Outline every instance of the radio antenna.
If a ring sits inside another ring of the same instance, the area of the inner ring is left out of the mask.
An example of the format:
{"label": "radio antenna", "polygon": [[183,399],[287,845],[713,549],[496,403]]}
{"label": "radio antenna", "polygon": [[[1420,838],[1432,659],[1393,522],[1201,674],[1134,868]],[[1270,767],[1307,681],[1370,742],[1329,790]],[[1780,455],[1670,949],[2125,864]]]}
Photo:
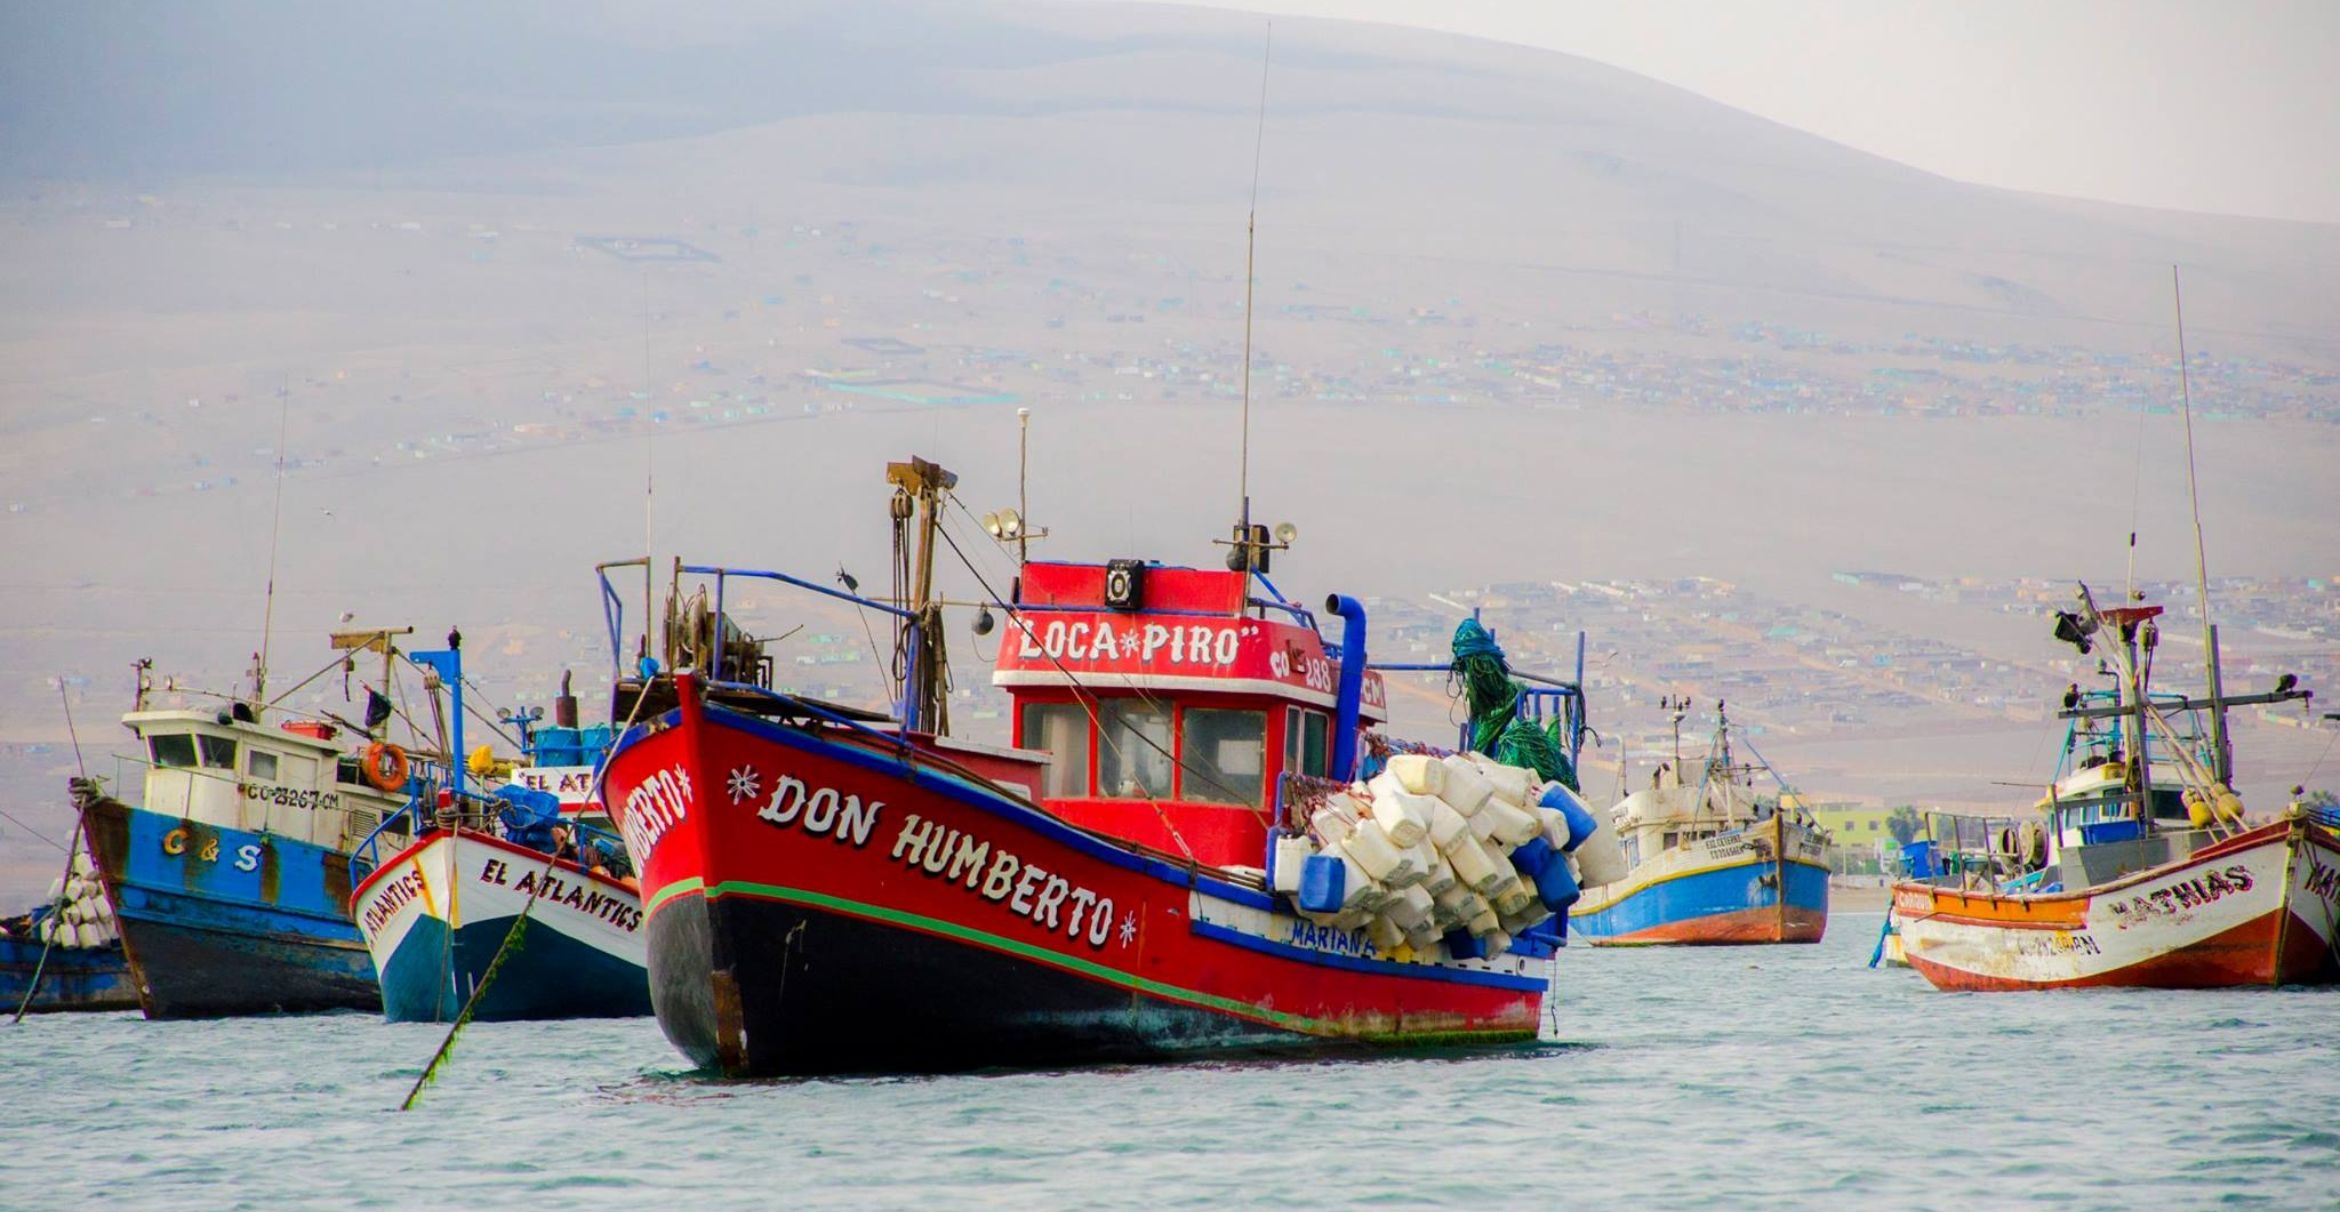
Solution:
{"label": "radio antenna", "polygon": [[265,703],[267,670],[272,632],[274,585],[281,531],[281,506],[285,467],[285,452],[289,421],[289,377],[280,388],[280,427],[275,462],[275,476],[270,553],[264,603],[264,617],[262,643],[254,669],[253,702],[258,715],[258,705]]}
{"label": "radio antenna", "polygon": [[1253,306],[1255,275],[1256,215],[1264,137],[1264,124],[1270,61],[1272,54],[1272,25],[1270,21],[1263,49],[1262,76],[1255,129],[1255,158],[1247,221],[1243,361],[1241,376],[1241,435],[1239,461],[1239,526],[1236,538],[1245,557],[1244,568],[1252,568],[1248,480],[1248,446],[1253,337]]}

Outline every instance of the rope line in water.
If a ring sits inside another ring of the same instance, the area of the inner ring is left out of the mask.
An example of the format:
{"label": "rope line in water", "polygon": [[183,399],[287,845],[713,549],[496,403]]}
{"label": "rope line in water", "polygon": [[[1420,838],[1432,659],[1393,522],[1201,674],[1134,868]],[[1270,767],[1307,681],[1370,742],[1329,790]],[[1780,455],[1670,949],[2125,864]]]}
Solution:
{"label": "rope line in water", "polygon": [[[435,1080],[440,1069],[451,1055],[458,1036],[472,1020],[480,1001],[510,956],[519,949],[532,912],[541,897],[548,876],[557,864],[557,855],[547,854],[535,885],[477,985],[473,989],[442,1042],[400,1105],[400,1111],[412,1110],[422,1091]],[[623,737],[635,723],[643,704],[648,699],[648,686],[645,682],[625,721],[616,731],[616,737]],[[584,799],[590,803],[600,791],[608,765],[606,756],[594,772]],[[578,845],[579,869],[584,870],[584,848]]]}

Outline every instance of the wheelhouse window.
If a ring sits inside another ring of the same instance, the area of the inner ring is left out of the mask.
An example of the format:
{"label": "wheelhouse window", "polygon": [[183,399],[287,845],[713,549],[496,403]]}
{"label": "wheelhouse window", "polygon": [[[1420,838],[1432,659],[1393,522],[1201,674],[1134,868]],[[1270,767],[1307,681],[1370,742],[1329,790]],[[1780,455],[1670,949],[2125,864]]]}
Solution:
{"label": "wheelhouse window", "polygon": [[202,765],[209,768],[233,770],[235,766],[237,743],[231,738],[202,735],[197,738]]}
{"label": "wheelhouse window", "polygon": [[158,768],[183,768],[196,766],[197,762],[195,739],[191,734],[178,733],[151,736],[149,740],[150,752],[153,764]]}
{"label": "wheelhouse window", "polygon": [[1119,798],[1168,798],[1173,795],[1172,722],[1169,706],[1131,699],[1106,699],[1099,702],[1098,795]]}
{"label": "wheelhouse window", "polygon": [[1297,707],[1288,707],[1286,711],[1285,734],[1285,771],[1318,777],[1326,777],[1329,762],[1328,751],[1329,719],[1324,713]]}
{"label": "wheelhouse window", "polygon": [[278,779],[278,758],[275,754],[259,750],[252,750],[247,753],[246,773],[253,778],[274,781]]}
{"label": "wheelhouse window", "polygon": [[1031,704],[1023,707],[1022,742],[1024,748],[1045,750],[1053,756],[1047,768],[1042,795],[1051,798],[1083,797],[1089,795],[1089,764],[1090,720],[1087,712],[1079,704]]}
{"label": "wheelhouse window", "polygon": [[1182,713],[1182,800],[1259,805],[1264,784],[1265,712],[1247,710],[1186,708]]}

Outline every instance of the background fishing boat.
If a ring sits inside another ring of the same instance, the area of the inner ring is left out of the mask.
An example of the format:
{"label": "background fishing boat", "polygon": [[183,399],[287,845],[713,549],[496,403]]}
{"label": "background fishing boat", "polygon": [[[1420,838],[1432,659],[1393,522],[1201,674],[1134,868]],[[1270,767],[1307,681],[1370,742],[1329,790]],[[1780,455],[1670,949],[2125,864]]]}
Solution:
{"label": "background fishing boat", "polygon": [[[2101,610],[2084,584],[2077,611],[2058,613],[2056,634],[2086,655],[2101,646],[2117,690],[2066,693],[2061,716],[2071,722],[2057,777],[2029,819],[1935,818],[1918,874],[1895,885],[1892,916],[1908,963],[1941,989],[2004,990],[2112,985],[2198,989],[2340,980],[2335,924],[2340,921],[2340,834],[2295,804],[2272,817],[2250,818],[2234,792],[2223,712],[2230,706],[2305,700],[2311,696],[2286,675],[2271,692],[2227,696],[2214,673],[2208,698],[2156,695],[2149,685],[2150,656],[2159,643],[2160,606],[2135,604]],[[2214,630],[2208,646],[2216,669]]]}
{"label": "background fishing boat", "polygon": [[113,915],[90,857],[77,836],[63,876],[52,883],[45,901],[30,912],[0,921],[0,1014],[84,1010],[136,1009],[138,1000]]}
{"label": "background fishing boat", "polygon": [[[392,711],[389,698],[371,688],[364,722],[291,717],[270,725],[264,674],[256,672],[250,694],[225,699],[219,709],[146,709],[150,687],[142,675],[137,700],[122,722],[138,738],[146,758],[139,805],[131,806],[87,780],[75,782],[76,807],[121,932],[142,1008],[150,1019],[378,1007],[373,965],[348,914],[354,848],[409,803],[414,767],[429,751],[409,751],[384,739]],[[383,688],[395,677],[402,628],[335,635],[336,658],[312,677],[353,667],[355,653],[380,655]],[[453,721],[458,744],[463,720]]]}
{"label": "background fishing boat", "polygon": [[1754,781],[1769,765],[1735,761],[1726,709],[1718,701],[1713,741],[1694,781],[1685,776],[1679,731],[1688,707],[1687,700],[1668,700],[1675,736],[1673,759],[1654,772],[1651,785],[1623,798],[1611,812],[1623,849],[1625,866],[1610,879],[1587,887],[1571,913],[1572,931],[1595,945],[1814,943],[1824,936],[1829,908],[1825,834],[1782,781],[1776,794],[1760,795]]}
{"label": "background fishing boat", "polygon": [[[517,718],[526,765],[516,768],[475,753],[471,774],[504,780],[491,794],[474,794],[455,779],[444,797],[410,809],[412,842],[374,863],[382,839],[370,837],[358,850],[360,862],[371,869],[353,893],[350,911],[373,956],[388,1021],[452,1022],[469,1007],[470,1017],[483,1021],[641,1016],[651,1012],[641,932],[642,904],[619,838],[597,812],[595,774],[609,747],[609,727],[579,728],[576,702],[564,678],[553,725]],[[459,678],[454,709],[461,710]]]}

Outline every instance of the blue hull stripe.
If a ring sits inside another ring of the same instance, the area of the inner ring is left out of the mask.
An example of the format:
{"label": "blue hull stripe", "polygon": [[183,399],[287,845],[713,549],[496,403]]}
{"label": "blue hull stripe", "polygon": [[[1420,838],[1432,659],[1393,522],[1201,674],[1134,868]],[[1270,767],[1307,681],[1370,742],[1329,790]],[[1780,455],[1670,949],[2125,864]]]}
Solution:
{"label": "blue hull stripe", "polygon": [[1492,971],[1400,962],[1373,957],[1346,956],[1271,940],[1208,922],[1194,922],[1191,928],[1196,935],[1285,959],[1326,967],[1400,978],[1455,984],[1473,984],[1524,992],[1543,992],[1548,986],[1544,979]]}
{"label": "blue hull stripe", "polygon": [[229,1015],[264,1011],[375,1007],[379,999],[372,962],[343,902],[348,878],[342,858],[329,848],[258,832],[201,824],[140,809],[101,803],[92,813],[123,813],[121,874],[109,876],[123,940],[152,1017]]}
{"label": "blue hull stripe", "polygon": [[[1782,868],[1776,861],[1751,861],[1742,865],[1713,869],[1652,884],[1593,914],[1571,916],[1570,931],[1590,939],[1613,938],[1668,926],[1678,926],[1705,918],[1778,907],[1780,890],[1764,886],[1761,877]],[[1824,913],[1827,905],[1827,871],[1820,867],[1794,862],[1785,864],[1787,903],[1792,908]]]}

